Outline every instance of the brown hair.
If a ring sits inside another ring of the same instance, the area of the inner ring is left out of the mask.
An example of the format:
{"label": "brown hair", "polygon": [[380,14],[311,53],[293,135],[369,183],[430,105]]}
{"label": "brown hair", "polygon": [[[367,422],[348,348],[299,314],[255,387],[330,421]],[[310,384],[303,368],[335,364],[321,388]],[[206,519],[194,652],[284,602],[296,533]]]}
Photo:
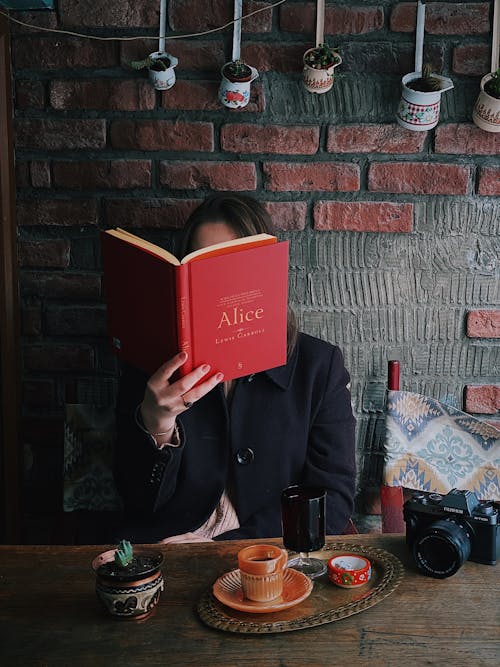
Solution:
{"label": "brown hair", "polygon": [[[223,223],[227,225],[240,237],[264,233],[273,234],[273,226],[271,218],[265,207],[258,200],[246,195],[229,193],[211,195],[203,201],[190,215],[183,230],[183,238],[181,246],[181,256],[187,254],[192,248],[193,237],[199,226],[210,222]],[[292,309],[288,306],[287,321],[287,355],[290,356],[296,344],[298,332],[295,314]]]}

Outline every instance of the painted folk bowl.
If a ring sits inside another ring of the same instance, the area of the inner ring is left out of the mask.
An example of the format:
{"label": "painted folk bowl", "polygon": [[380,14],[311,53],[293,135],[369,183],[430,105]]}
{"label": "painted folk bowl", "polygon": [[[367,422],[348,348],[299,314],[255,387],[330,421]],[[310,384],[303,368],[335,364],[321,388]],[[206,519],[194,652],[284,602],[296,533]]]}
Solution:
{"label": "painted folk bowl", "polygon": [[331,581],[338,586],[345,588],[351,588],[361,586],[367,583],[371,577],[371,564],[369,560],[362,556],[355,554],[346,554],[332,557],[328,562],[328,575]]}
{"label": "painted folk bowl", "polygon": [[114,563],[115,549],[100,554],[91,563],[96,576],[96,583],[95,588],[97,597],[103,606],[113,617],[121,619],[143,619],[150,615],[157,604],[164,587],[164,582],[161,570],[163,562],[163,554],[155,551],[135,551],[132,563],[125,568],[117,568]]}

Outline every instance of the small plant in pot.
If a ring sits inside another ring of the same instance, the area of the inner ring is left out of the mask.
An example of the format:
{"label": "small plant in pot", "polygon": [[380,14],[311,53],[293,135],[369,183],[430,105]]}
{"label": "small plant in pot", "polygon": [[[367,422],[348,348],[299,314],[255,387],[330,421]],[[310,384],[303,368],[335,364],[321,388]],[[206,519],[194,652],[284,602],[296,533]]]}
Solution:
{"label": "small plant in pot", "polygon": [[475,104],[472,117],[475,124],[481,129],[491,132],[500,132],[500,68],[484,76],[481,81],[481,89]]}
{"label": "small plant in pot", "polygon": [[163,560],[163,554],[158,551],[137,550],[135,554],[131,543],[123,539],[116,548],[105,552],[96,557],[91,564],[96,576],[96,595],[106,610],[115,618],[126,619],[141,619],[149,616],[157,604],[164,587],[164,582],[161,571]]}
{"label": "small plant in pot", "polygon": [[310,92],[318,93],[322,93],[326,92],[332,88],[334,79],[334,70],[342,61],[341,57],[336,49],[323,43],[306,51],[303,57],[303,80],[305,88]]}
{"label": "small plant in pot", "polygon": [[244,107],[248,104],[250,97],[250,84],[258,77],[258,73],[256,69],[246,64],[238,58],[224,64],[221,69],[221,82],[218,95],[221,103],[228,108],[235,109]]}
{"label": "small plant in pot", "polygon": [[453,82],[447,77],[433,73],[430,65],[425,64],[420,72],[412,72],[404,76],[402,80],[402,93],[396,116],[397,121],[401,126],[414,131],[426,131],[436,126],[439,118],[441,94],[453,88]]}
{"label": "small plant in pot", "polygon": [[176,78],[174,69],[178,63],[178,59],[168,53],[162,52],[155,52],[150,54],[144,60],[131,61],[129,64],[131,68],[137,70],[148,69],[149,74],[149,78],[151,82],[157,90],[167,90],[175,84]]}

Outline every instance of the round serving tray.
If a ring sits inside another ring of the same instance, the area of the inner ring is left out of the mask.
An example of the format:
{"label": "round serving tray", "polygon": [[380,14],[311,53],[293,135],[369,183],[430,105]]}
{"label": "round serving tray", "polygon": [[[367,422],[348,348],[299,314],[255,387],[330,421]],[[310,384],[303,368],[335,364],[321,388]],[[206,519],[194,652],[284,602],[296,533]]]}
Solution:
{"label": "round serving tray", "polygon": [[197,611],[202,621],[209,626],[221,630],[235,633],[252,634],[274,633],[304,629],[340,620],[361,612],[377,604],[394,591],[403,577],[404,569],[400,561],[392,554],[382,549],[348,543],[337,542],[326,546],[314,555],[327,561],[334,555],[353,553],[361,555],[369,559],[372,565],[372,577],[366,585],[352,589],[341,588],[334,585],[326,575],[314,580],[314,587],[310,596],[295,607],[286,610],[257,615],[238,611],[224,605],[215,598],[212,592],[212,586],[203,594],[197,606]]}

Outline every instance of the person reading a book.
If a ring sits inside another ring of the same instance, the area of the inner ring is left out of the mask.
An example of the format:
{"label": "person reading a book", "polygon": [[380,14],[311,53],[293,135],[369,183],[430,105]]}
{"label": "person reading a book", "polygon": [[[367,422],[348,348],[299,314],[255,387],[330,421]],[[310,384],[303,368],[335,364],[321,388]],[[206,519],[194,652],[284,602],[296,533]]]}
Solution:
{"label": "person reading a book", "polygon": [[[294,314],[289,310],[287,332],[287,359],[284,365],[226,382],[220,372],[204,363],[177,380],[176,372],[186,361],[186,353],[180,352],[168,360],[151,376],[130,366],[124,366],[120,381],[117,415],[117,440],[115,459],[115,479],[125,506],[125,529],[128,539],[143,542],[259,538],[281,536],[280,494],[283,489],[293,484],[308,484],[327,489],[327,534],[340,534],[346,528],[353,510],[355,489],[355,425],[349,389],[350,379],[339,347],[297,331]],[[256,199],[238,194],[222,194],[209,197],[191,215],[184,229],[183,253],[224,241],[261,233],[271,233],[272,223],[266,210]],[[153,317],[145,326],[155,326]]]}

